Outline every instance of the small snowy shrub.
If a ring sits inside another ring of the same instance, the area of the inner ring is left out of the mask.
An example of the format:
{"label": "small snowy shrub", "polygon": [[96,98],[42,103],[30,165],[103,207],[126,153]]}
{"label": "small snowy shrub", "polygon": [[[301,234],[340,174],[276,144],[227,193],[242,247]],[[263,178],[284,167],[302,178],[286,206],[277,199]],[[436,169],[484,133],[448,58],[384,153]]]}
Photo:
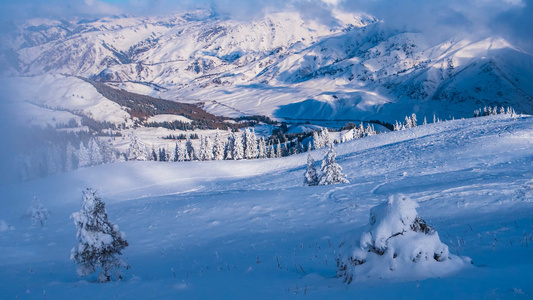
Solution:
{"label": "small snowy shrub", "polygon": [[28,210],[28,214],[29,213],[31,217],[32,227],[44,227],[45,224],[49,216],[49,212],[42,204],[36,196],[34,196],[32,201],[31,206]]}
{"label": "small snowy shrub", "polygon": [[77,272],[79,276],[85,276],[95,272],[97,268],[101,268],[98,278],[98,282],[106,282],[110,280],[112,275],[121,280],[120,269],[129,267],[120,257],[121,251],[129,245],[125,238],[125,234],[119,230],[118,226],[113,224],[108,220],[104,202],[97,196],[95,191],[89,188],[83,191],[82,205],[82,209],[78,212],[72,214],[77,230],[78,245],[71,250],[71,259],[78,264]]}
{"label": "small snowy shrub", "polygon": [[360,281],[371,278],[378,279],[388,278],[406,280],[443,276],[463,267],[468,258],[462,259],[449,253],[448,247],[440,241],[438,233],[422,219],[418,215],[416,210],[418,204],[404,195],[390,196],[386,202],[372,208],[370,214],[370,221],[366,232],[362,234],[360,240],[351,246],[345,242],[341,245],[342,253],[337,260],[337,276],[343,278],[349,285],[353,280]]}

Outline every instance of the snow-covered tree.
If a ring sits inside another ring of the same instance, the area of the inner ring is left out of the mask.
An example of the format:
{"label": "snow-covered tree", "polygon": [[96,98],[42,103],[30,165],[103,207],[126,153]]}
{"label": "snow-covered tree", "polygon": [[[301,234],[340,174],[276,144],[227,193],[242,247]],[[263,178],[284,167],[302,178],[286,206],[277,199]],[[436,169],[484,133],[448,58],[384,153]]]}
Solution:
{"label": "snow-covered tree", "polygon": [[56,144],[49,144],[46,150],[47,175],[48,174],[54,174],[59,172],[62,170],[62,166],[61,151],[58,145]]}
{"label": "snow-covered tree", "polygon": [[45,224],[50,214],[48,210],[43,205],[36,196],[34,196],[29,209],[28,208],[28,212],[31,217],[32,228],[33,227],[44,227]]}
{"label": "snow-covered tree", "polygon": [[97,196],[96,191],[89,188],[83,191],[82,204],[82,209],[78,212],[72,214],[77,230],[78,245],[72,249],[70,259],[78,264],[77,272],[79,276],[86,276],[92,274],[100,267],[100,271],[98,278],[98,282],[106,282],[110,280],[113,275],[118,279],[122,278],[120,272],[121,268],[128,268],[127,264],[120,258],[123,249],[128,246],[124,233],[119,230],[118,226],[109,221],[104,202]]}
{"label": "snow-covered tree", "polygon": [[130,144],[128,150],[127,159],[129,160],[133,160],[144,161],[148,160],[148,156],[147,149],[144,143],[133,134],[131,134],[130,137]]}
{"label": "snow-covered tree", "polygon": [[418,124],[417,117],[415,113],[414,112],[411,116],[411,123],[412,127],[414,127],[418,126]]}
{"label": "snow-covered tree", "polygon": [[187,161],[188,159],[188,157],[186,149],[182,146],[181,142],[180,140],[177,144],[177,161],[180,162]]}
{"label": "snow-covered tree", "polygon": [[410,117],[406,116],[405,119],[405,120],[404,124],[406,129],[412,128],[413,126],[412,121]]}
{"label": "snow-covered tree", "polygon": [[177,162],[178,161],[180,149],[179,148],[178,143],[175,143],[174,153],[173,160],[175,162]]}
{"label": "snow-covered tree", "polygon": [[80,143],[77,156],[78,158],[78,164],[80,168],[90,166],[90,158],[89,151],[81,141]]}
{"label": "snow-covered tree", "polygon": [[376,134],[376,132],[373,126],[369,123],[368,123],[366,128],[365,131],[365,136],[371,136]]}
{"label": "snow-covered tree", "polygon": [[232,156],[234,160],[240,160],[244,158],[244,149],[242,141],[242,136],[238,134],[234,134],[233,138],[233,151]]}
{"label": "snow-covered tree", "polygon": [[268,158],[276,158],[276,153],[274,147],[275,149],[274,145],[271,145],[268,150]]}
{"label": "snow-covered tree", "polygon": [[307,161],[307,167],[306,171],[304,175],[304,184],[311,186],[313,186],[318,185],[319,181],[319,179],[315,165],[315,161],[311,155],[312,154],[308,154]]}
{"label": "snow-covered tree", "polygon": [[230,160],[234,159],[233,156],[235,140],[235,134],[231,131],[229,131],[228,136],[228,138],[225,149],[225,158],[226,160]]}
{"label": "snow-covered tree", "polygon": [[205,157],[204,155],[205,160],[213,160],[213,144],[209,136],[207,136],[204,138],[205,152]]}
{"label": "snow-covered tree", "polygon": [[185,145],[185,149],[188,157],[190,161],[196,160],[198,159],[193,145],[191,140],[190,135],[187,138]]}
{"label": "snow-covered tree", "polygon": [[261,137],[258,143],[258,158],[262,159],[267,157],[267,152],[266,145],[265,141],[263,137]]}
{"label": "snow-covered tree", "polygon": [[98,141],[97,142],[96,138],[91,138],[89,141],[89,152],[91,165],[99,165],[103,163],[104,162],[104,158],[102,154],[101,148]]}
{"label": "snow-covered tree", "polygon": [[419,204],[403,195],[395,195],[389,197],[388,201],[374,207],[370,210],[370,221],[366,231],[361,235],[360,239],[345,240],[341,245],[340,255],[337,259],[337,276],[343,278],[348,284],[354,281],[359,281],[388,278],[395,279],[405,279],[409,277],[416,279],[424,279],[430,277],[439,277],[454,272],[465,266],[469,259],[462,259],[449,253],[448,247],[441,242],[436,231],[418,216],[416,209]]}
{"label": "snow-covered tree", "polygon": [[66,172],[72,171],[73,170],[77,168],[76,150],[74,146],[69,142],[68,143],[66,147],[65,168],[64,168]]}
{"label": "snow-covered tree", "polygon": [[243,134],[244,154],[244,158],[249,159],[253,159],[257,158],[258,154],[257,145],[257,138],[255,134],[255,131],[247,129],[248,130],[245,130]]}
{"label": "snow-covered tree", "polygon": [[215,136],[213,148],[213,159],[216,160],[223,160],[224,158],[224,154],[225,146],[223,140],[220,138],[218,130],[217,129]]}
{"label": "snow-covered tree", "polygon": [[320,185],[327,185],[341,183],[346,183],[350,182],[346,179],[346,175],[342,173],[342,167],[336,163],[336,154],[333,143],[330,143],[328,151],[326,153],[322,162],[320,179],[319,182]]}
{"label": "snow-covered tree", "polygon": [[328,146],[330,142],[329,134],[327,129],[326,128],[322,128],[321,130],[313,132],[313,141],[314,149],[319,149]]}
{"label": "snow-covered tree", "polygon": [[423,125],[427,125],[427,120],[425,116],[424,115]]}
{"label": "snow-covered tree", "polygon": [[313,131],[313,143],[314,149],[318,149],[323,147],[323,143],[319,134],[319,131]]}
{"label": "snow-covered tree", "polygon": [[323,147],[327,147],[331,143],[329,135],[329,132],[327,128],[322,128],[321,135],[322,135]]}
{"label": "snow-covered tree", "polygon": [[276,158],[278,158],[282,157],[282,151],[280,142],[279,139],[276,147],[276,151],[275,154]]}

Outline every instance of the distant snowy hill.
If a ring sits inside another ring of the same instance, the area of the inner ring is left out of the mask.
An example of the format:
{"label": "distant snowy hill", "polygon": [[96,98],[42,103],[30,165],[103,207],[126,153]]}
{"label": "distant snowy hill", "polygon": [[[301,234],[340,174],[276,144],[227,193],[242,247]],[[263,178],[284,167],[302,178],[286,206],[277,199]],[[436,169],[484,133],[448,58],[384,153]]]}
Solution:
{"label": "distant snowy hill", "polygon": [[130,91],[168,99],[194,103],[202,102],[209,112],[230,116],[247,114],[299,119],[377,119],[390,122],[415,112],[429,117],[436,113],[440,118],[472,116],[473,110],[485,106],[512,106],[520,112],[533,114],[533,56],[494,36],[479,37],[475,40],[461,36],[435,43],[416,33],[396,31],[370,15],[335,12],[335,21],[327,25],[287,12],[271,14],[249,22],[226,19],[208,11],[195,11],[159,17],[142,17],[120,16],[100,19],[42,20],[29,21],[12,34],[0,57],[6,75],[39,77],[52,74],[90,78],[111,84]]}

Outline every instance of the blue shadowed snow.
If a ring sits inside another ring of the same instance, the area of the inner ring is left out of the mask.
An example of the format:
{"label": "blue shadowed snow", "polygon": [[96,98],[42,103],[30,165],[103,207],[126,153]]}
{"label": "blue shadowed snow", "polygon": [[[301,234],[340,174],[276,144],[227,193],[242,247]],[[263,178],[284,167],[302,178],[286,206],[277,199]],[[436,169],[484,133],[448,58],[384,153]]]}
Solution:
{"label": "blue shadowed snow", "polygon": [[[0,227],[0,299],[53,299],[163,299],[250,298],[273,299],[298,297],[323,298],[447,298],[530,298],[533,294],[531,283],[533,273],[533,116],[513,119],[504,115],[452,121],[369,137],[337,145],[337,160],[351,183],[329,186],[303,187],[307,153],[279,159],[174,163],[130,162],[99,166],[14,185],[0,186],[0,218],[8,225]],[[439,232],[440,239],[454,255],[470,257],[475,264],[447,277],[413,281],[372,280],[347,286],[335,276],[339,243],[346,237],[359,237],[368,222],[370,209],[396,193],[402,193],[419,203],[418,214]],[[124,251],[123,257],[131,266],[122,282],[94,283],[95,277],[77,278],[75,264],[69,260],[70,250],[76,244],[75,227],[69,215],[81,208],[81,190],[86,187],[96,188],[106,203],[109,219],[123,230],[130,245]],[[31,219],[26,215],[34,192],[51,214],[45,229],[31,228]],[[323,150],[310,152],[316,160],[322,160]]]}

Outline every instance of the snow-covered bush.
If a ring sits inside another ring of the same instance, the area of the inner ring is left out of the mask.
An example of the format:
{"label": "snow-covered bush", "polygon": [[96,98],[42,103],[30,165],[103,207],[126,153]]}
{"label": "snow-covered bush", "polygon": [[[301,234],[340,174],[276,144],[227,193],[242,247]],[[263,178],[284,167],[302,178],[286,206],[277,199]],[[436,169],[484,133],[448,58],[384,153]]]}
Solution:
{"label": "snow-covered bush", "polygon": [[361,236],[359,241],[352,244],[346,241],[341,244],[341,254],[337,260],[337,276],[343,278],[348,284],[354,281],[362,281],[368,279],[386,279],[415,280],[442,276],[461,269],[469,259],[458,257],[449,253],[448,247],[440,241],[438,233],[422,219],[418,215],[416,209],[419,204],[402,194],[391,197],[385,202],[372,208],[370,212],[370,221],[367,229]]}
{"label": "snow-covered bush", "polygon": [[129,245],[125,238],[125,234],[119,230],[118,226],[113,224],[108,220],[104,202],[97,196],[96,191],[89,188],[83,191],[82,204],[82,209],[78,212],[72,214],[77,230],[78,245],[71,250],[71,255],[70,259],[78,264],[77,272],[79,276],[85,276],[94,273],[97,268],[101,268],[98,278],[98,282],[105,282],[110,280],[112,275],[121,280],[120,269],[129,267],[120,257],[121,251]]}
{"label": "snow-covered bush", "polygon": [[30,207],[28,211],[31,217],[32,227],[44,227],[45,224],[49,216],[49,212],[42,204],[36,196],[34,196]]}
{"label": "snow-covered bush", "polygon": [[324,158],[322,162],[320,179],[319,180],[319,185],[327,185],[341,183],[346,183],[350,182],[346,179],[346,175],[342,173],[342,167],[336,163],[336,154],[333,143],[330,143],[328,151],[325,154]]}

